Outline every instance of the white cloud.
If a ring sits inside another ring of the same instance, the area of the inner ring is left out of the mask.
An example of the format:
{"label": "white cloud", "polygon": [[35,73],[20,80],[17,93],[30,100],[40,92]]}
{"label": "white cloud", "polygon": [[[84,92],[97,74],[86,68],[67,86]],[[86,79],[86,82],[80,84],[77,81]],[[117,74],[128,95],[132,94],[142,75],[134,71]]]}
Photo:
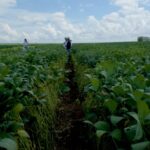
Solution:
{"label": "white cloud", "polygon": [[120,7],[125,8],[125,9],[128,8],[132,8],[132,9],[136,7],[138,7],[138,0],[112,0],[112,2]]}
{"label": "white cloud", "polygon": [[150,5],[150,0],[139,0],[139,3],[145,5]]}
{"label": "white cloud", "polygon": [[10,42],[10,38],[12,42],[15,42],[18,37],[18,32],[17,34],[16,30],[12,29],[8,24],[0,23],[0,30],[1,28],[0,32],[0,36],[1,34],[0,40],[4,42],[7,41],[5,42]]}
{"label": "white cloud", "polygon": [[0,3],[0,8],[6,8],[14,6],[16,4],[16,0],[1,0]]}
{"label": "white cloud", "polygon": [[[0,8],[3,6],[5,8],[5,12],[0,19],[0,32],[1,36],[0,38],[0,42],[21,42],[26,37],[31,42],[62,42],[65,36],[69,36],[76,42],[88,42],[111,41],[136,40],[136,37],[142,35],[150,35],[150,11],[145,9],[144,5],[150,1],[150,0],[110,0],[111,4],[118,6],[118,10],[111,13],[105,15],[100,19],[92,15],[87,18],[84,22],[74,23],[66,17],[65,13],[61,12],[51,13],[45,13],[33,12],[25,10],[19,10],[15,8],[11,8],[16,5],[16,0],[0,0]],[[92,5],[88,6],[92,8]]]}
{"label": "white cloud", "polygon": [[113,4],[119,6],[119,10],[111,13],[102,17],[102,19],[98,19],[94,16],[89,16],[87,26],[89,26],[91,27],[89,31],[90,31],[91,35],[95,37],[94,40],[97,41],[115,41],[132,40],[136,40],[137,36],[143,35],[150,36],[150,25],[149,27],[150,21],[150,12],[140,5],[140,1],[138,0],[113,0]]}
{"label": "white cloud", "polygon": [[1,33],[2,33],[12,36],[17,36],[18,35],[16,31],[13,29],[7,24],[0,23]]}
{"label": "white cloud", "polygon": [[13,36],[17,36],[17,32],[11,28],[8,24],[3,24],[2,27],[4,32],[9,35]]}

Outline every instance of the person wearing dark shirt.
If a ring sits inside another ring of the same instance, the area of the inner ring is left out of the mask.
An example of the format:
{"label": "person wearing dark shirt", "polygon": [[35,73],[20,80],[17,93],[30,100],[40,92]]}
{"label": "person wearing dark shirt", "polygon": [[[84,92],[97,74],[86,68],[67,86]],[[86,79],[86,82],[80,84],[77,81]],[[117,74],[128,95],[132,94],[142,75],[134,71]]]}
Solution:
{"label": "person wearing dark shirt", "polygon": [[29,45],[29,44],[26,38],[24,40],[23,46],[23,50],[27,50]]}
{"label": "person wearing dark shirt", "polygon": [[71,49],[72,45],[71,41],[69,37],[66,37],[65,39],[64,46],[67,52],[68,57],[71,53]]}

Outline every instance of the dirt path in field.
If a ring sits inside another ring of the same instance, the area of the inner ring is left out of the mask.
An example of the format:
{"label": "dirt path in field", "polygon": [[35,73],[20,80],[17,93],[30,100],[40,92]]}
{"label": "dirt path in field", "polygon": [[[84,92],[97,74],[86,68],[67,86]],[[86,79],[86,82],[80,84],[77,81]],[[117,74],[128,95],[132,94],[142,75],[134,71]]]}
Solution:
{"label": "dirt path in field", "polygon": [[70,56],[65,66],[66,73],[65,76],[64,84],[69,87],[70,90],[62,95],[61,96],[61,104],[58,106],[56,114],[57,114],[57,119],[55,129],[55,139],[56,143],[55,146],[55,150],[90,150],[92,149],[89,143],[88,138],[86,140],[86,136],[87,132],[85,124],[83,122],[84,112],[83,114],[82,106],[78,103],[75,101],[78,99],[80,99],[80,94],[76,80],[76,74],[73,61],[71,56]]}

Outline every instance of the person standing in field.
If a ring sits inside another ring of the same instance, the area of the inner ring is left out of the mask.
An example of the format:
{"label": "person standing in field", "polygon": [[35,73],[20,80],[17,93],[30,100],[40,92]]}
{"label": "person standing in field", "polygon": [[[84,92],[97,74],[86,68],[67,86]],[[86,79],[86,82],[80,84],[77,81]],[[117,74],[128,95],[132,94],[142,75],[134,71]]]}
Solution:
{"label": "person standing in field", "polygon": [[69,37],[66,37],[65,39],[64,46],[67,52],[67,54],[69,57],[71,53],[71,49],[72,45],[71,41]]}
{"label": "person standing in field", "polygon": [[29,45],[29,44],[26,38],[24,40],[23,46],[23,50],[27,50]]}

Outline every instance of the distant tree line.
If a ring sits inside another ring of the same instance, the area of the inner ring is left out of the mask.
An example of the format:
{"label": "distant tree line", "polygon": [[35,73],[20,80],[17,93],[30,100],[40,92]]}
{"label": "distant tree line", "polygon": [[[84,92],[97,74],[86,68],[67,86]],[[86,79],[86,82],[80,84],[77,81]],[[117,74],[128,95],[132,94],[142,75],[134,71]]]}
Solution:
{"label": "distant tree line", "polygon": [[150,37],[146,37],[140,36],[139,38],[138,36],[138,40],[137,38],[138,42],[148,42],[149,41],[150,43]]}

